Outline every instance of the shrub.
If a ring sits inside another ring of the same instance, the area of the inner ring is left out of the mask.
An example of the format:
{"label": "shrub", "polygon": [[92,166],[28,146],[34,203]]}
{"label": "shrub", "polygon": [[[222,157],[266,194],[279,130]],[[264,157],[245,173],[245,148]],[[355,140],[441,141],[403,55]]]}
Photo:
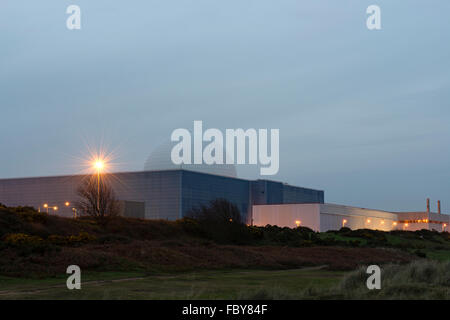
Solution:
{"label": "shrub", "polygon": [[350,228],[346,227],[341,227],[338,232],[340,234],[345,234],[343,235],[350,233],[352,230]]}
{"label": "shrub", "polygon": [[51,245],[71,245],[90,242],[96,240],[96,237],[85,232],[81,232],[77,235],[64,236],[58,235],[50,235],[46,240],[40,237],[22,233],[7,234],[4,238],[4,244],[11,246],[26,246]]}
{"label": "shrub", "polygon": [[12,234],[9,234],[4,237],[4,242],[8,245],[16,246],[27,245],[37,245],[42,243],[43,239],[37,236],[32,236],[27,234],[21,233],[16,233]]}
{"label": "shrub", "polygon": [[115,243],[130,243],[131,241],[131,239],[125,236],[113,234],[107,234],[109,235],[102,236],[97,239],[97,242],[102,244]]}
{"label": "shrub", "polygon": [[240,212],[236,205],[224,199],[217,199],[210,202],[208,206],[203,206],[199,208],[195,208],[188,213],[187,218],[182,219],[180,222],[185,230],[193,235],[206,238],[222,244],[245,244],[252,240],[252,234],[246,225],[243,224]]}
{"label": "shrub", "polygon": [[68,242],[71,244],[85,243],[89,242],[94,241],[97,239],[96,237],[86,232],[81,232],[77,235],[72,235],[67,237]]}
{"label": "shrub", "polygon": [[37,210],[32,207],[24,207],[18,206],[20,207],[7,208],[7,210],[18,215],[23,221],[30,222],[44,223],[47,221],[48,215],[45,213],[40,212],[36,211]]}

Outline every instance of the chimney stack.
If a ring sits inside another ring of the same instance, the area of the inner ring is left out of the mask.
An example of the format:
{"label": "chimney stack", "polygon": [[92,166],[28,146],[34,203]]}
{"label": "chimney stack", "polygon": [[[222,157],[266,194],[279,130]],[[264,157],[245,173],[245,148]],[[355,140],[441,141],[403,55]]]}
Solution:
{"label": "chimney stack", "polygon": [[427,198],[427,213],[430,213],[430,200],[431,199]]}
{"label": "chimney stack", "polygon": [[437,203],[438,209],[438,214],[441,214],[441,203],[439,199]]}

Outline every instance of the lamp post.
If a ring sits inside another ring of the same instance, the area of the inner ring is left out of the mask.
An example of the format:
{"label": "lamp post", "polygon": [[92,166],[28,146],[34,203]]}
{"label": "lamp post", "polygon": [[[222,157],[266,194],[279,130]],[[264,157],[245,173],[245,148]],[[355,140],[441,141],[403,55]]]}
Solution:
{"label": "lamp post", "polygon": [[54,210],[55,211],[59,210],[58,209],[58,207],[56,206],[50,207],[52,206],[49,206],[46,202],[44,205],[43,203],[43,207],[46,209],[46,213],[49,214],[49,208]]}
{"label": "lamp post", "polygon": [[97,207],[98,213],[100,216],[100,174],[102,170],[104,167],[104,163],[102,160],[98,159],[94,164],[94,166],[97,171]]}
{"label": "lamp post", "polygon": [[[77,209],[75,207],[71,207],[71,209],[73,212],[73,216],[76,220],[77,216]],[[65,202],[65,206],[68,207],[70,207],[70,202],[66,201],[68,202]]]}

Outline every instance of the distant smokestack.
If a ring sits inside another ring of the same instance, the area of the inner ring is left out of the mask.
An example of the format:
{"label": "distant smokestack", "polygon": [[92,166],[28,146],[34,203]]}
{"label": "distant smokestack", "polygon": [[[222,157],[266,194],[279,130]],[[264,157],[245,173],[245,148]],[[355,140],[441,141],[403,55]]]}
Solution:
{"label": "distant smokestack", "polygon": [[439,199],[437,202],[438,210],[438,214],[441,214],[441,203]]}
{"label": "distant smokestack", "polygon": [[430,200],[431,199],[427,198],[427,213],[430,213]]}

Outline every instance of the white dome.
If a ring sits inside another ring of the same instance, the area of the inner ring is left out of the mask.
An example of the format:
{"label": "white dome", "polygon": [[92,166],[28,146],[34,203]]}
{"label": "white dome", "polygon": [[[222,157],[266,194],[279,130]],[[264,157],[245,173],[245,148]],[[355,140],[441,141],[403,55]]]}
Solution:
{"label": "white dome", "polygon": [[236,168],[234,165],[226,164],[214,164],[210,165],[206,164],[186,164],[176,165],[172,162],[171,157],[171,153],[173,146],[177,143],[169,141],[161,145],[154,149],[154,150],[147,159],[144,166],[144,171],[167,170],[181,169],[211,174],[237,178]]}

